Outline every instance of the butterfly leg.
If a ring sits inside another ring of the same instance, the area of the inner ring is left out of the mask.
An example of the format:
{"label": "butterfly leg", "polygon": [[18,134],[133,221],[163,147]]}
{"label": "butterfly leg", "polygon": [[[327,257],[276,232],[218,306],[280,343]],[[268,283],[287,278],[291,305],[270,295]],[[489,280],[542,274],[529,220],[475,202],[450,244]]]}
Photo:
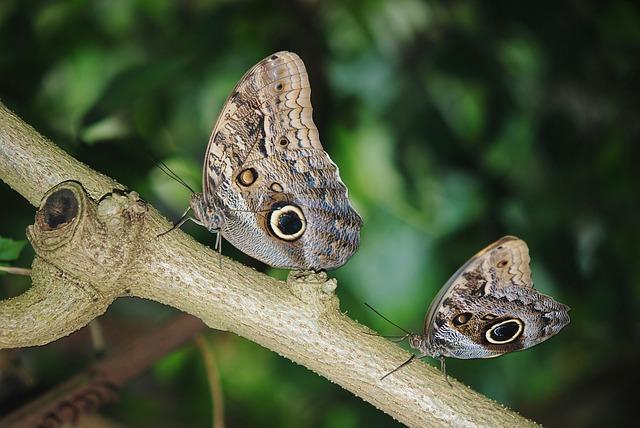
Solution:
{"label": "butterfly leg", "polygon": [[401,335],[403,336],[394,335],[390,336],[382,335],[378,333],[374,332],[373,333],[369,332],[365,332],[365,334],[389,339],[390,341],[395,343],[399,343],[406,339],[409,335],[410,334]]}
{"label": "butterfly leg", "polygon": [[380,378],[381,382],[383,380],[390,375],[394,373],[403,367],[407,365],[411,362],[416,358],[416,355],[411,355],[411,357],[407,360],[397,367]]}
{"label": "butterfly leg", "polygon": [[215,231],[216,235],[216,238],[214,246],[214,250],[217,250],[219,254],[219,267],[222,268],[222,236],[220,231],[219,229]]}
{"label": "butterfly leg", "polygon": [[446,371],[446,367],[445,358],[444,356],[440,356],[439,358],[440,362],[440,368],[445,377],[445,379],[447,383],[450,387],[453,387],[448,378]]}

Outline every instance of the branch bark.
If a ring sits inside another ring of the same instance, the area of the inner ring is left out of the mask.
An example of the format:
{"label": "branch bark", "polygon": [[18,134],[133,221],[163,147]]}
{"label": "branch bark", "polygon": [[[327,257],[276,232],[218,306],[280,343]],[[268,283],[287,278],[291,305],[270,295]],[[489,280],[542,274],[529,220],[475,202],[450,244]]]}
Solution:
{"label": "branch bark", "polygon": [[[28,228],[27,234],[37,254],[33,264],[33,287],[22,295],[0,302],[0,348],[31,346],[47,343],[74,331],[105,311],[109,304],[119,296],[133,295],[169,305],[200,318],[210,327],[233,332],[276,352],[338,384],[409,426],[529,426],[533,423],[453,380],[453,387],[448,385],[443,375],[431,366],[416,362],[380,382],[381,376],[407,358],[407,352],[385,339],[368,334],[369,330],[341,313],[335,290],[337,283],[323,274],[304,274],[293,271],[286,282],[278,281],[223,256],[222,267],[217,254],[179,230],[159,238],[155,237],[171,224],[152,207],[140,200],[135,192],[124,192],[124,186],[77,161],[40,135],[0,103],[0,178],[40,209],[34,225]],[[78,204],[78,210],[59,225],[45,214],[59,197],[73,198]]]}

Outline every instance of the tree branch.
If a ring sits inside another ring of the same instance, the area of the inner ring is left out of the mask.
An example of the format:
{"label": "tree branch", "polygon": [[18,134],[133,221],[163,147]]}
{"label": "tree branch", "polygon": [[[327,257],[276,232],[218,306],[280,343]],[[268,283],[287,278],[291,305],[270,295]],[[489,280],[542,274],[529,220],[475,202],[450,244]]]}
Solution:
{"label": "tree branch", "polygon": [[366,333],[371,331],[340,313],[338,297],[334,293],[337,283],[323,273],[305,275],[293,271],[286,282],[278,281],[225,257],[221,266],[217,254],[178,230],[159,238],[155,237],[170,226],[169,222],[152,207],[140,200],[135,192],[124,193],[122,185],[78,162],[40,135],[0,104],[0,177],[33,204],[40,206],[34,225],[28,228],[27,235],[37,254],[33,264],[33,287],[24,294],[0,303],[0,348],[38,345],[52,341],[79,328],[104,311],[115,298],[124,295],[133,295],[167,304],[198,317],[211,327],[234,332],[300,364],[338,384],[409,426],[526,426],[534,424],[455,381],[450,387],[441,373],[426,364],[416,362],[380,382],[380,377],[408,357],[406,351],[386,340]]}

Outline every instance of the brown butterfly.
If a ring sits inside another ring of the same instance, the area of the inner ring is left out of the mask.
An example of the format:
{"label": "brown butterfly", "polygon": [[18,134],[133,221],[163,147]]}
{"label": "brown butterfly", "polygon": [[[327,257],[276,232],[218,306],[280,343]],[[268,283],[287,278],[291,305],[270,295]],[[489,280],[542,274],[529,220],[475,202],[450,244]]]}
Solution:
{"label": "brown butterfly", "polygon": [[423,334],[408,333],[401,338],[408,338],[410,346],[420,352],[419,356],[414,355],[407,361],[384,377],[396,371],[416,358],[430,357],[440,359],[444,372],[444,357],[451,357],[463,359],[484,358],[493,358],[509,352],[527,349],[546,340],[556,334],[570,322],[567,306],[535,290],[532,283],[528,248],[524,240],[511,236],[505,236],[480,251],[457,270],[441,289],[429,307],[425,320]]}
{"label": "brown butterfly", "polygon": [[[282,51],[265,58],[249,70],[240,80],[225,103],[214,127],[205,155],[203,171],[203,192],[193,194],[190,203],[196,222],[218,234],[217,247],[221,236],[243,252],[273,267],[297,269],[329,269],[341,266],[352,256],[359,246],[359,233],[362,220],[350,204],[346,187],[340,178],[338,169],[321,145],[317,129],[313,121],[308,77],[304,64],[296,54]],[[187,220],[186,214],[177,226]]]}

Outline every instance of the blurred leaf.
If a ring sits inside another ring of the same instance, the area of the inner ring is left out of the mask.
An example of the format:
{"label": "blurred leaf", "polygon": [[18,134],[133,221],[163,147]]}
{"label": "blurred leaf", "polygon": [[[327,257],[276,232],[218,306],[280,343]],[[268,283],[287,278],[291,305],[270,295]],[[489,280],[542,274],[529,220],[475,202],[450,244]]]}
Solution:
{"label": "blurred leaf", "polygon": [[64,59],[55,66],[45,76],[39,96],[41,108],[46,111],[49,118],[58,128],[63,133],[74,136],[79,132],[82,118],[94,104],[111,79],[120,71],[140,61],[140,56],[133,49],[126,47],[113,51],[87,45],[74,51],[72,55]]}
{"label": "blurred leaf", "polygon": [[362,425],[357,416],[350,408],[344,406],[340,406],[328,410],[324,416],[323,426],[329,428],[356,428],[362,426]]}
{"label": "blurred leaf", "polygon": [[186,363],[193,353],[191,347],[185,347],[173,352],[159,360],[153,367],[154,374],[160,382],[168,383],[178,376],[183,369]]}
{"label": "blurred leaf", "polygon": [[536,125],[530,115],[510,115],[504,119],[503,126],[497,138],[483,154],[483,160],[488,169],[505,183],[507,187],[518,189],[530,189],[538,187],[544,182],[544,167],[543,160],[539,158],[535,150],[535,133]]}
{"label": "blurred leaf", "polygon": [[542,74],[544,66],[542,55],[532,39],[522,36],[516,36],[505,41],[500,45],[498,55],[501,62],[506,71],[506,78],[516,99],[522,108],[529,109],[537,106],[544,91],[541,89],[542,83]]}
{"label": "blurred leaf", "polygon": [[85,142],[91,145],[101,141],[117,139],[127,137],[131,132],[130,127],[120,116],[110,116],[83,128],[80,135],[81,139]]}
{"label": "blurred leaf", "polygon": [[372,2],[370,6],[364,9],[364,18],[378,48],[388,56],[396,56],[398,52],[398,47],[410,41],[420,30],[424,30],[430,22],[431,16],[428,3],[417,0],[397,0],[393,2],[379,1]]}
{"label": "blurred leaf", "polygon": [[26,240],[15,240],[8,238],[0,237],[0,260],[6,261],[10,261],[14,260],[18,258],[22,250],[25,246],[27,242]]}
{"label": "blurred leaf", "polygon": [[355,95],[361,99],[363,105],[367,105],[366,109],[373,109],[379,111],[387,106],[399,84],[393,77],[394,71],[393,64],[376,54],[366,52],[366,54],[353,57],[331,64],[331,78],[336,87],[344,94]]}
{"label": "blurred leaf", "polygon": [[474,143],[479,139],[485,129],[485,111],[486,113],[484,91],[480,86],[442,74],[431,71],[425,78],[425,83],[431,98],[453,133],[463,142]]}

